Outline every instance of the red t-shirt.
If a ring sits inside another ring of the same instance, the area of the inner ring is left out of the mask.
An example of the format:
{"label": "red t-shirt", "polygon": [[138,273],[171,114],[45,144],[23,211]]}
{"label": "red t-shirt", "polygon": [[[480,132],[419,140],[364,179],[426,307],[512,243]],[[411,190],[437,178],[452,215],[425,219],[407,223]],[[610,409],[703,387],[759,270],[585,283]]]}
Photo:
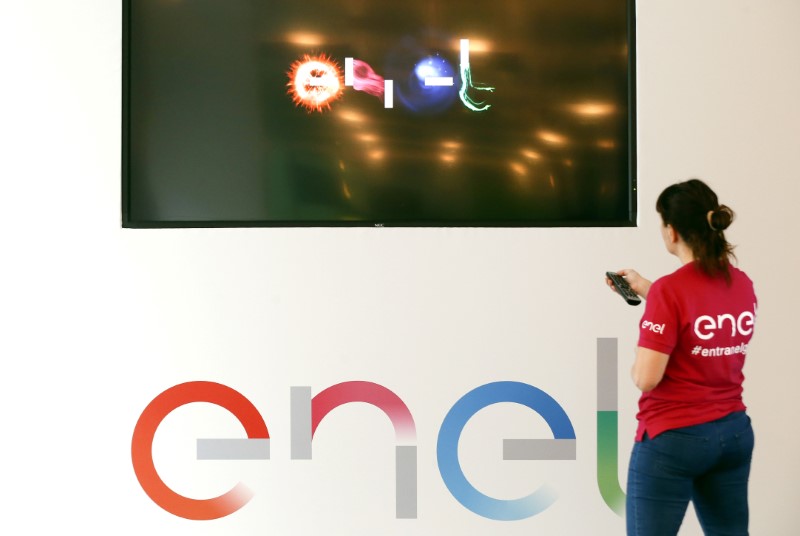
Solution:
{"label": "red t-shirt", "polygon": [[649,290],[640,327],[639,346],[670,355],[662,380],[653,390],[642,394],[639,403],[637,441],[641,441],[645,432],[652,438],[667,430],[709,422],[745,408],[742,398],[743,368],[748,345],[752,336],[757,308],[757,302],[752,282],[745,273],[734,267],[730,267],[731,285],[722,277],[713,278],[703,273],[695,263],[689,263],[674,272],[655,281]]}

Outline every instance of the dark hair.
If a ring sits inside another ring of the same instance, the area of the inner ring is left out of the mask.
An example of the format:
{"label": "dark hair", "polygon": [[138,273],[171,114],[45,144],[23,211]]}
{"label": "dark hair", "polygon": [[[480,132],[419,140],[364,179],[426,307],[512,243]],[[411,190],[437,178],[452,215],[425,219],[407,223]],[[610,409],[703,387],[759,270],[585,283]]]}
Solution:
{"label": "dark hair", "polygon": [[702,271],[711,276],[721,275],[730,283],[730,259],[735,257],[732,245],[727,242],[723,231],[729,227],[735,217],[735,213],[729,207],[719,204],[717,196],[704,182],[698,179],[692,179],[667,187],[659,196],[656,203],[656,209],[662,218],[664,225],[671,225],[691,249],[699,267]]}

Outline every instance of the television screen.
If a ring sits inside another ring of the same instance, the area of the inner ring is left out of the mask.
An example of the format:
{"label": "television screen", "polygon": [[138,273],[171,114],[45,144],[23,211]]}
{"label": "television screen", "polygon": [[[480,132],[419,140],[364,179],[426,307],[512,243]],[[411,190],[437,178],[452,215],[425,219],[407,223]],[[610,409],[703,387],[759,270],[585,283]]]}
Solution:
{"label": "television screen", "polygon": [[636,220],[634,46],[634,0],[408,0],[401,2],[354,0],[126,0],[123,11],[123,227],[337,226],[502,227],[539,226],[631,226]]}

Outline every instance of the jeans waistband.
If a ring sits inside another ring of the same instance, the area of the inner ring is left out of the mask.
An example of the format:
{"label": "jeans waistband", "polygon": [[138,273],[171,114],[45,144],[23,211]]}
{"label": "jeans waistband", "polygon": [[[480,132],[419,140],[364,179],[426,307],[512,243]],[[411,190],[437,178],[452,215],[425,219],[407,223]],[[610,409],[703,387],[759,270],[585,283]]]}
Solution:
{"label": "jeans waistband", "polygon": [[746,417],[746,413],[745,410],[735,411],[721,418],[710,422],[725,422],[738,420]]}

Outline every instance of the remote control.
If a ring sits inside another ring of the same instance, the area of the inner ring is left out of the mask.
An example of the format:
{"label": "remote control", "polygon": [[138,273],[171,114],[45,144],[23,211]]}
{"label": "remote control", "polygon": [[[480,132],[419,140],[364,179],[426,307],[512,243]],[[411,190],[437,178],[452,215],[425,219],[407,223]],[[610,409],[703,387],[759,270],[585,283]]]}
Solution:
{"label": "remote control", "polygon": [[612,272],[606,272],[606,276],[610,279],[615,288],[628,304],[635,306],[641,304],[641,299],[631,288],[624,278],[616,273]]}

